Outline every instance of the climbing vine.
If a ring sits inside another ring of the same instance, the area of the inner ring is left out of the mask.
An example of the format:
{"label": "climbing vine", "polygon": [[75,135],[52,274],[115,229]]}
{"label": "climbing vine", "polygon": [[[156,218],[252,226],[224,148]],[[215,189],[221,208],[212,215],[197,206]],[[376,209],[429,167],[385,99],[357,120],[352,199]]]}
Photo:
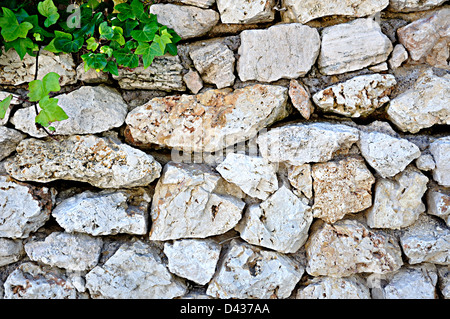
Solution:
{"label": "climbing vine", "polygon": [[[175,31],[159,23],[156,15],[148,13],[152,1],[130,0],[115,0],[111,1],[87,0],[78,1],[60,0],[28,1],[7,0],[2,2],[0,13],[0,45],[5,52],[14,49],[22,60],[27,54],[36,58],[36,69],[34,81],[29,83],[28,94],[29,102],[33,102],[36,110],[36,126],[51,131],[55,130],[51,123],[68,119],[67,115],[58,104],[58,99],[50,97],[50,93],[60,91],[59,74],[51,72],[38,81],[38,64],[39,52],[41,48],[56,54],[67,53],[71,54],[80,53],[83,61],[85,71],[92,69],[118,75],[120,67],[130,70],[142,65],[147,69],[156,57],[166,54],[177,55],[176,43],[181,40]],[[0,102],[0,118],[4,118],[12,100],[12,94]]]}

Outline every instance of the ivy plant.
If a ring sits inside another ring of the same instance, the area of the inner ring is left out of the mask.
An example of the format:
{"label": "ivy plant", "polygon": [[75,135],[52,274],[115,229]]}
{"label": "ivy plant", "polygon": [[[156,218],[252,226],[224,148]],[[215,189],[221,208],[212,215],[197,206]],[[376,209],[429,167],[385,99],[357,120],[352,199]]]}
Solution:
{"label": "ivy plant", "polygon": [[[78,6],[69,5],[69,0],[45,0],[41,1],[29,0],[24,1],[6,0],[2,2],[0,16],[0,45],[6,52],[14,48],[22,61],[26,54],[35,57],[38,66],[39,48],[58,54],[65,53],[80,54],[86,72],[91,69],[119,76],[119,69],[123,68],[131,71],[141,64],[147,69],[157,57],[167,54],[177,55],[176,45],[181,39],[175,31],[159,23],[156,15],[149,13],[150,2],[138,0],[115,0],[106,2],[95,0],[86,0],[78,1]],[[36,126],[53,131],[51,123],[64,120],[69,117],[57,103],[57,99],[50,97],[50,94],[60,91],[58,74],[52,72],[44,76],[43,80],[38,80],[38,68],[36,68],[34,81],[29,83],[28,102],[33,102],[36,110]],[[12,99],[12,94],[0,102],[0,118],[4,118]]]}

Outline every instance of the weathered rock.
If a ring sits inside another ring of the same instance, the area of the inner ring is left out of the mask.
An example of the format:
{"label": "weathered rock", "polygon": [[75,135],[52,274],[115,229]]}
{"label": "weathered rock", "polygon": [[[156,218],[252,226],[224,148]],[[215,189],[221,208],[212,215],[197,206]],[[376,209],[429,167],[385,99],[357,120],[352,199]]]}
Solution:
{"label": "weathered rock", "polygon": [[9,128],[2,126],[0,126],[0,161],[2,160],[14,152],[17,146],[25,137],[25,135],[14,129]]}
{"label": "weathered rock", "polygon": [[318,60],[318,65],[321,73],[327,75],[340,74],[361,69],[365,67],[378,64],[387,60],[393,48],[391,41],[382,32],[379,24],[370,18],[366,19],[362,18],[353,21],[324,28],[322,32],[322,44],[320,54]]}
{"label": "weathered rock", "polygon": [[396,240],[389,235],[382,232],[372,231],[361,223],[355,220],[341,220],[332,225],[321,221],[317,222],[312,226],[313,230],[306,244],[306,254],[308,261],[306,270],[310,275],[316,276],[346,277],[357,273],[368,272],[383,274],[397,270],[402,266],[401,250]]}
{"label": "weathered rock", "polygon": [[414,144],[405,139],[395,137],[379,132],[374,131],[372,132],[361,132],[360,139],[358,143],[362,155],[370,166],[372,167],[384,178],[393,176],[404,170],[408,164],[421,155],[420,149]]}
{"label": "weathered rock", "polygon": [[209,9],[203,9],[192,6],[183,6],[171,4],[153,4],[150,8],[150,13],[156,14],[158,18],[158,22],[171,28],[183,39],[198,37],[207,33],[212,27],[218,23],[219,19],[219,15],[216,11]]}
{"label": "weathered rock", "polygon": [[249,156],[244,154],[230,153],[221,164],[216,167],[217,170],[225,180],[236,185],[245,193],[250,196],[265,200],[274,192],[278,189],[278,182],[276,174],[276,167],[264,158]]}
{"label": "weathered rock", "polygon": [[15,238],[24,238],[28,237],[30,233],[35,231],[44,225],[50,217],[51,210],[56,196],[56,191],[45,187],[39,188],[26,184],[17,182],[6,176],[0,176],[0,237]]}
{"label": "weathered rock", "polygon": [[349,213],[357,213],[371,206],[372,204],[372,197],[371,186],[375,183],[375,179],[366,166],[362,158],[356,158],[351,157],[336,161],[325,162],[312,165],[312,171],[314,194],[313,217],[320,218],[329,223],[333,223],[342,218]]}
{"label": "weathered rock", "polygon": [[[13,263],[19,260],[20,260],[23,255],[23,244],[21,240],[15,240],[4,238],[0,238],[0,267]],[[2,294],[0,292],[0,300]]]}
{"label": "weathered rock", "polygon": [[257,84],[233,91],[229,90],[210,90],[197,95],[170,96],[161,98],[155,98],[130,112],[127,117],[127,138],[131,144],[155,144],[185,151],[206,152],[214,152],[256,136],[259,130],[275,122],[288,116],[287,103],[287,89],[281,86],[261,85]]}
{"label": "weathered rock", "polygon": [[300,287],[296,295],[296,299],[371,299],[370,291],[363,279],[357,276],[352,276],[344,278],[322,277],[316,277],[311,280],[304,286]]}
{"label": "weathered rock", "polygon": [[136,188],[138,189],[124,190],[103,191],[98,193],[87,191],[67,199],[63,201],[53,210],[52,215],[56,220],[60,226],[64,228],[67,232],[75,232],[86,233],[94,236],[105,235],[115,235],[121,233],[140,235],[146,234],[148,230],[148,210],[151,200],[147,190],[143,188]]}
{"label": "weathered rock", "polygon": [[29,258],[33,261],[37,261],[53,267],[57,267],[75,271],[83,271],[92,269],[98,263],[103,243],[102,239],[97,237],[93,237],[83,234],[75,234],[60,232],[53,232],[42,241],[31,241],[25,244],[25,250]]}
{"label": "weathered rock", "polygon": [[215,3],[215,0],[179,0],[179,2],[186,4],[195,6],[203,8],[208,8],[213,4]]}
{"label": "weathered rock", "polygon": [[447,226],[450,226],[450,192],[443,189],[432,189],[427,192],[427,197],[426,195],[428,207],[427,213],[433,215],[437,216],[441,218],[446,222]]}
{"label": "weathered rock", "polygon": [[288,179],[291,185],[295,188],[293,191],[296,195],[300,196],[300,193],[307,197],[308,199],[312,198],[313,184],[311,172],[311,164],[303,164],[301,165],[290,165],[288,169]]}
{"label": "weathered rock", "polygon": [[314,111],[313,105],[311,101],[311,97],[308,89],[304,86],[298,81],[292,78],[289,85],[289,96],[293,105],[300,113],[304,118],[308,120]]}
{"label": "weathered rock", "polygon": [[[70,93],[56,96],[58,100],[58,105],[68,114],[68,119],[60,122],[51,123],[56,130],[55,135],[93,134],[107,131],[114,128],[119,127],[124,123],[127,112],[127,105],[118,91],[112,88],[102,85],[100,86],[84,86]],[[34,106],[17,110],[10,122],[15,125],[16,129],[24,132],[34,137],[42,138],[48,135],[43,129],[37,130],[35,123],[35,119],[36,115]]]}
{"label": "weathered rock", "polygon": [[346,116],[353,117],[367,116],[390,100],[389,95],[396,83],[395,76],[388,74],[373,74],[367,75],[357,76],[347,81],[327,88],[313,95],[313,100],[315,104],[325,112],[331,112]]}
{"label": "weathered rock", "polygon": [[202,240],[196,239],[185,239],[172,242],[174,243],[166,242],[164,245],[164,252],[168,259],[168,268],[172,273],[195,282],[201,285],[207,284],[213,276],[215,272],[217,263],[219,259],[221,248],[221,246],[211,239]]}
{"label": "weathered rock", "polygon": [[290,0],[283,0],[283,7],[287,9],[281,12],[283,22],[296,22],[305,23],[314,19],[334,15],[341,15],[353,17],[364,17],[381,11],[389,5],[389,0],[348,0],[342,1],[338,0],[324,1],[306,0],[302,1]]}
{"label": "weathered rock", "polygon": [[132,244],[124,244],[101,266],[97,266],[86,275],[86,286],[93,298],[137,299],[169,299],[184,295],[187,291],[187,287],[182,281],[171,274],[163,263],[156,250],[146,243],[138,241]]}
{"label": "weathered rock", "polygon": [[207,294],[214,297],[223,299],[234,298],[242,299],[253,298],[259,299],[276,298],[286,298],[290,296],[295,286],[304,272],[304,269],[286,255],[271,251],[260,249],[248,244],[233,240],[230,244],[230,248],[223,258],[221,265],[210,283],[207,290]]}
{"label": "weathered rock", "polygon": [[391,101],[387,111],[390,120],[400,129],[405,132],[416,133],[425,128],[431,127],[437,124],[445,124],[450,125],[450,73],[441,77],[434,75],[432,69],[428,69],[417,79],[412,88],[399,95]]}
{"label": "weathered rock", "polygon": [[194,49],[190,51],[190,56],[192,59],[195,67],[200,73],[204,82],[214,84],[220,89],[225,87],[232,86],[235,80],[234,72],[235,60],[234,53],[225,44],[219,43],[215,43]]}
{"label": "weathered rock", "polygon": [[372,290],[373,299],[437,299],[436,291],[437,278],[438,280],[437,271],[435,265],[427,264],[403,267],[394,273],[388,275],[383,278],[382,283],[379,288]]}
{"label": "weathered rock", "polygon": [[241,218],[242,211],[245,205],[243,201],[231,196],[221,195],[214,192],[220,181],[220,175],[211,171],[206,165],[168,163],[165,167],[156,187],[151,209],[152,225],[149,239],[162,241],[171,239],[190,238],[203,238],[224,233],[234,227]]}
{"label": "weathered rock", "polygon": [[375,66],[368,67],[369,70],[373,72],[381,72],[388,71],[389,69],[387,62],[382,62],[382,63],[374,65]]}
{"label": "weathered rock", "polygon": [[439,280],[438,281],[439,287],[442,294],[445,299],[450,299],[450,266],[445,267],[439,266],[437,267]]}
{"label": "weathered rock", "polygon": [[436,164],[431,154],[421,154],[421,156],[420,157],[416,159],[415,163],[417,167],[418,168],[423,171],[428,171],[432,170],[436,168]]}
{"label": "weathered rock", "polygon": [[6,125],[7,124],[12,110],[15,105],[18,105],[22,103],[18,100],[19,96],[15,94],[12,94],[8,92],[2,91],[0,91],[0,102],[2,101],[11,95],[13,96],[12,100],[11,100],[9,108],[6,111],[4,118],[0,118],[0,126]]}
{"label": "weathered rock", "polygon": [[220,18],[222,23],[239,24],[245,24],[269,22],[274,20],[275,14],[274,8],[276,0],[248,1],[222,0],[216,0],[218,9],[220,13]]}
{"label": "weathered rock", "polygon": [[179,56],[172,56],[167,54],[161,57],[156,57],[151,65],[146,70],[142,64],[133,70],[123,69],[118,69],[119,75],[117,76],[113,75],[113,78],[118,81],[119,86],[123,89],[130,90],[139,89],[150,90],[173,91],[184,91],[186,88],[183,81],[183,67]]}
{"label": "weathered rock", "polygon": [[53,269],[36,265],[30,262],[22,264],[9,275],[4,284],[5,292],[5,299],[78,299],[79,297],[76,289],[69,278],[68,278],[59,270],[55,268]]}
{"label": "weathered rock", "polygon": [[186,84],[187,88],[194,94],[197,94],[203,87],[203,81],[201,77],[197,71],[190,70],[190,71],[183,76],[183,79]]}
{"label": "weathered rock", "polygon": [[[15,50],[11,48],[8,52],[4,52],[0,56],[0,85],[12,85],[14,86],[30,82],[34,80],[36,65],[36,58],[26,54],[22,61]],[[60,75],[60,85],[62,86],[77,83],[75,65],[71,54],[64,54],[56,55],[50,52],[41,49],[39,56],[39,62],[38,79],[41,80],[47,74],[51,72],[55,72]]]}
{"label": "weathered rock", "polygon": [[106,73],[102,71],[97,72],[95,69],[90,69],[86,72],[84,69],[84,62],[82,62],[76,69],[76,74],[77,80],[84,82],[84,83],[95,84],[103,83],[108,82],[109,78],[108,73]]}
{"label": "weathered rock", "polygon": [[258,136],[257,141],[262,156],[272,162],[286,162],[293,165],[301,165],[305,163],[316,162],[325,162],[331,159],[338,154],[346,154],[352,145],[359,140],[359,131],[349,126],[337,124],[326,123],[298,124],[294,124],[272,129],[265,133]]}
{"label": "weathered rock", "polygon": [[14,157],[7,160],[5,167],[8,173],[13,177],[19,180],[40,182],[44,183],[61,179],[85,182],[100,188],[128,188],[147,185],[160,176],[161,166],[152,156],[131,147],[110,136],[102,138],[91,135],[82,136],[77,135],[66,137],[60,137],[56,140],[51,138],[39,140],[31,138],[23,140],[16,149],[17,153]]}
{"label": "weathered rock", "polygon": [[444,3],[446,0],[390,0],[388,9],[391,11],[400,12],[411,12],[427,10],[432,9]]}
{"label": "weathered rock", "polygon": [[398,229],[412,225],[416,221],[420,214],[424,212],[426,208],[424,204],[421,200],[427,189],[428,178],[412,166],[409,166],[406,170],[394,177],[393,180],[389,179],[379,179],[376,184],[375,191],[374,203],[367,213],[367,224],[373,228],[385,228]]}
{"label": "weathered rock", "polygon": [[409,264],[417,264],[423,262],[432,263],[442,265],[450,265],[450,228],[445,226],[443,222],[428,215],[422,213],[419,217],[416,223],[407,228],[404,233],[400,236],[400,242],[403,250],[408,259]]}
{"label": "weathered rock", "polygon": [[241,33],[241,45],[238,51],[240,57],[237,64],[237,70],[239,77],[242,81],[255,80],[265,82],[270,82],[278,80],[282,78],[294,79],[307,74],[315,62],[318,56],[320,48],[320,37],[317,30],[308,26],[296,23],[276,25],[264,30],[246,30]]}
{"label": "weathered rock", "polygon": [[432,143],[431,142],[430,148],[430,152],[432,153],[434,160],[436,164],[436,168],[433,171],[433,179],[443,186],[450,186],[450,137],[444,137],[438,139]]}
{"label": "weathered rock", "polygon": [[407,60],[409,55],[405,48],[402,44],[398,44],[394,47],[391,58],[389,60],[389,65],[391,69],[396,69],[400,67],[402,63],[406,61]]}

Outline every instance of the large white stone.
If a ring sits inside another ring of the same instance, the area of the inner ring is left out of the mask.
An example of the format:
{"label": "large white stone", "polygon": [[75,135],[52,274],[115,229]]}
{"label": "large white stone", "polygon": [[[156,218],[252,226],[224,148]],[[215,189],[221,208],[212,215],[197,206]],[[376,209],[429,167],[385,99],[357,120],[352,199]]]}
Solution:
{"label": "large white stone", "polygon": [[274,20],[275,12],[273,8],[275,5],[275,0],[248,1],[236,0],[216,0],[217,5],[220,15],[221,22],[227,24],[245,24],[269,22]]}
{"label": "large white stone", "polygon": [[178,1],[185,4],[197,6],[203,8],[208,8],[217,1],[215,0],[180,0]]}
{"label": "large white stone", "polygon": [[450,137],[444,137],[438,139],[432,143],[431,142],[430,148],[430,152],[432,153],[434,160],[436,164],[436,168],[433,171],[433,178],[441,185],[446,187],[450,186]]}
{"label": "large white stone", "polygon": [[[13,263],[19,260],[23,257],[23,245],[22,240],[16,240],[5,238],[0,238],[0,267]],[[0,292],[0,300],[2,294]]]}
{"label": "large white stone", "polygon": [[14,129],[8,128],[4,126],[0,126],[0,161],[2,160],[14,152],[17,146],[25,137],[25,135]]}
{"label": "large white stone", "polygon": [[308,73],[318,57],[320,46],[320,37],[317,30],[308,26],[296,23],[291,24],[286,24],[276,25],[264,30],[246,30],[241,33],[241,45],[238,51],[240,57],[237,64],[237,70],[239,77],[242,81],[255,80],[265,82],[270,82],[278,80],[282,78],[295,79]]}
{"label": "large white stone", "polygon": [[296,299],[371,299],[370,289],[366,285],[364,280],[358,276],[354,276],[343,278],[324,277],[315,277],[308,281],[305,286],[301,286],[297,292]]}

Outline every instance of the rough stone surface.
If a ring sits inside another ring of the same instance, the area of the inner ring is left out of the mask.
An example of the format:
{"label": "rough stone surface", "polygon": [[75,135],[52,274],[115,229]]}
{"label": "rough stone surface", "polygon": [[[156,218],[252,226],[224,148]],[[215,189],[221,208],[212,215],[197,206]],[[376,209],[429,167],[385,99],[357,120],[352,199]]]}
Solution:
{"label": "rough stone surface", "polygon": [[218,89],[224,88],[233,85],[235,78],[234,74],[235,60],[234,53],[225,44],[219,43],[213,43],[190,51],[190,56],[192,59],[195,67],[202,76],[203,82],[208,83],[215,84]]}
{"label": "rough stone surface", "polygon": [[389,65],[391,69],[395,69],[399,68],[402,64],[404,62],[408,59],[409,55],[405,48],[402,44],[398,44],[394,47],[391,58],[389,60]]}
{"label": "rough stone surface", "polygon": [[427,213],[433,215],[437,216],[441,218],[446,222],[447,226],[450,226],[450,192],[443,189],[432,189],[427,192],[426,200],[427,199],[428,208]]}
{"label": "rough stone surface", "polygon": [[[21,240],[14,240],[6,238],[0,238],[0,267],[13,263],[19,260],[20,260],[23,255],[23,244]],[[2,295],[0,292],[0,296]]]}
{"label": "rough stone surface", "polygon": [[306,254],[308,261],[306,269],[309,275],[316,276],[347,277],[357,273],[370,272],[380,274],[391,272],[399,269],[403,263],[402,261],[400,248],[396,240],[389,235],[382,232],[373,231],[360,222],[353,220],[341,220],[332,225],[320,221],[313,224],[313,229],[306,245]]}
{"label": "rough stone surface", "polygon": [[338,74],[358,70],[365,67],[378,64],[387,60],[393,48],[392,44],[388,37],[383,34],[379,24],[370,18],[366,19],[357,19],[351,22],[328,27],[322,31],[322,42],[320,54],[318,60],[318,66],[322,74],[329,75]]}
{"label": "rough stone surface", "polygon": [[190,70],[190,71],[183,76],[183,79],[186,84],[187,88],[194,94],[197,94],[203,87],[203,81],[200,75],[197,71]]}
{"label": "rough stone surface", "polygon": [[157,251],[148,244],[138,241],[132,244],[124,244],[101,266],[97,266],[86,275],[86,287],[94,298],[144,299],[167,299],[185,295],[187,288],[182,281],[171,274],[163,263]]}
{"label": "rough stone surface", "polygon": [[283,5],[286,10],[281,12],[283,22],[294,22],[305,23],[317,18],[335,15],[341,15],[353,17],[362,17],[371,15],[380,11],[389,5],[389,0],[348,0],[342,1],[338,0],[324,1],[307,0],[302,1],[290,0],[283,0]]}
{"label": "rough stone surface", "polygon": [[[55,135],[93,134],[103,132],[120,126],[124,123],[127,112],[127,105],[118,91],[112,88],[102,85],[100,86],[84,86],[70,93],[59,95],[55,97],[58,101],[58,105],[66,112],[68,119],[60,122],[51,123],[56,130]],[[35,121],[36,114],[33,106],[27,108],[19,109],[11,119],[11,123],[15,125],[16,129],[24,132],[34,137],[42,138],[48,136],[44,130],[36,128]]]}
{"label": "rough stone surface", "polygon": [[216,0],[218,9],[220,14],[221,23],[237,24],[235,23],[245,24],[269,22],[274,20],[275,14],[274,8],[276,0],[247,1],[223,0]]}
{"label": "rough stone surface", "polygon": [[49,218],[56,194],[55,190],[45,187],[39,188],[26,184],[17,182],[6,176],[0,176],[0,237],[15,238],[24,238],[28,237],[30,233],[35,231],[44,225]]}
{"label": "rough stone surface", "polygon": [[450,266],[445,267],[439,266],[437,267],[439,280],[438,281],[439,287],[442,294],[445,299],[450,299]]}
{"label": "rough stone surface", "polygon": [[324,162],[329,160],[338,154],[345,154],[355,142],[359,141],[359,131],[352,127],[340,124],[334,124],[326,123],[298,124],[294,124],[272,129],[266,133],[259,135],[257,141],[262,156],[273,162],[286,162],[293,165],[299,165],[312,162]]}
{"label": "rough stone surface", "polygon": [[83,234],[75,234],[60,232],[53,232],[42,241],[31,241],[25,244],[25,250],[29,258],[33,261],[37,261],[48,265],[54,267],[64,268],[69,270],[80,271],[88,270],[97,265],[100,255],[103,243],[101,238],[93,237]]}
{"label": "rough stone surface", "polygon": [[309,71],[315,62],[319,53],[320,47],[320,36],[316,29],[297,23],[276,25],[264,30],[246,30],[241,33],[241,45],[238,51],[240,57],[237,64],[237,70],[239,77],[242,81],[255,80],[265,82],[270,82],[278,80],[282,78],[294,79],[304,75]]}
{"label": "rough stone surface", "polygon": [[422,129],[431,127],[437,124],[445,124],[450,125],[450,73],[441,77],[434,75],[432,69],[428,69],[417,79],[412,88],[408,90],[391,100],[390,104],[387,110],[388,117],[398,128],[405,132],[416,133]]}
{"label": "rough stone surface", "polygon": [[240,219],[245,203],[233,196],[218,194],[214,192],[221,178],[219,174],[212,172],[206,165],[168,163],[165,167],[156,187],[151,210],[152,226],[150,234],[150,240],[165,240],[185,238],[203,238],[224,233],[234,227]]}
{"label": "rough stone surface", "polygon": [[308,231],[313,219],[311,207],[303,203],[300,199],[283,185],[279,190],[259,205],[253,205],[248,208],[243,218],[235,228],[240,234],[241,238],[251,244],[257,245],[272,249],[284,253],[294,253],[303,246],[307,239],[308,235]]}
{"label": "rough stone surface", "polygon": [[208,8],[217,1],[215,0],[179,0],[179,2],[186,4],[195,6],[203,8]]}
{"label": "rough stone surface", "polygon": [[298,81],[294,79],[291,79],[289,87],[289,96],[293,105],[307,121],[311,116],[314,111],[314,107],[311,101],[311,97],[308,89]]}
{"label": "rough stone surface", "polygon": [[309,199],[311,199],[313,195],[313,184],[311,172],[311,164],[303,164],[301,165],[290,165],[288,169],[288,179],[291,185],[295,188],[293,191],[296,195],[300,196],[301,193]]}
{"label": "rough stone surface", "polygon": [[207,33],[212,27],[218,23],[219,19],[219,15],[216,11],[209,9],[203,9],[192,6],[182,6],[171,4],[153,4],[150,8],[150,13],[156,14],[158,18],[158,22],[171,28],[183,39],[187,39],[201,36]]}
{"label": "rough stone surface", "polygon": [[371,299],[370,291],[362,278],[355,276],[343,278],[323,277],[316,277],[309,281],[297,291],[296,299]]}
{"label": "rough stone surface", "polygon": [[388,74],[374,74],[368,75],[356,76],[347,81],[327,88],[313,95],[313,100],[315,104],[325,112],[331,112],[346,116],[353,117],[367,116],[390,100],[389,95],[396,83],[395,76]]}
{"label": "rough stone surface", "polygon": [[148,229],[148,210],[151,200],[147,190],[142,188],[127,190],[118,190],[95,192],[87,191],[64,200],[52,211],[52,215],[56,220],[60,226],[64,228],[67,232],[73,232],[86,233],[94,236],[105,235],[115,235],[121,233],[143,235],[147,233]]}
{"label": "rough stone surface", "polygon": [[218,270],[209,285],[206,293],[211,296],[222,299],[235,298],[241,299],[254,298],[258,299],[277,298],[286,298],[290,296],[295,286],[304,272],[304,269],[286,255],[271,251],[260,249],[248,244],[233,240]]}
{"label": "rough stone surface", "polygon": [[160,176],[161,166],[152,156],[120,142],[113,137],[106,137],[102,138],[91,135],[82,136],[78,135],[65,137],[60,137],[56,140],[51,138],[40,140],[32,138],[23,140],[16,149],[17,153],[14,157],[7,160],[5,167],[8,173],[17,180],[32,181],[44,183],[61,179],[85,182],[97,187],[106,188],[127,188],[147,185]]}
{"label": "rough stone surface", "polygon": [[417,167],[418,168],[423,171],[428,171],[432,170],[436,168],[436,165],[432,155],[430,154],[423,154],[418,158],[416,159],[415,163]]}
{"label": "rough stone surface", "polygon": [[2,126],[0,126],[0,161],[2,160],[14,152],[17,146],[25,137],[25,135],[14,129],[9,128]]}
{"label": "rough stone surface", "polygon": [[403,250],[408,259],[409,264],[417,264],[422,262],[426,262],[441,265],[450,265],[450,228],[446,226],[443,222],[423,213],[414,224],[406,229],[406,231],[400,236],[400,242]]}
{"label": "rough stone surface", "polygon": [[450,137],[444,137],[438,139],[432,143],[431,143],[430,147],[430,151],[432,154],[436,164],[436,168],[433,171],[433,179],[443,186],[450,186]]}
{"label": "rough stone surface", "polygon": [[375,179],[366,166],[362,158],[354,158],[350,157],[342,160],[316,164],[312,165],[312,174],[315,199],[313,207],[313,217],[320,218],[329,223],[333,223],[342,218],[349,213],[357,213],[371,206],[372,204],[372,197],[371,186],[375,183]]}
{"label": "rough stone surface", "polygon": [[210,281],[214,274],[216,269],[216,266],[220,256],[221,246],[213,240],[209,239],[202,240],[198,239],[185,239],[181,240],[177,240],[172,243],[167,241],[164,245],[164,252],[168,259],[168,269],[174,274],[195,282],[201,285],[205,285]]}
{"label": "rough stone surface", "polygon": [[403,171],[409,163],[410,163],[421,155],[420,149],[414,144],[405,139],[394,137],[384,133],[374,131],[372,132],[361,132],[360,140],[358,143],[362,155],[370,166],[374,168],[383,178],[391,177]]}
{"label": "rough stone surface", "polygon": [[213,152],[254,137],[258,131],[275,122],[284,118],[288,115],[287,104],[287,89],[281,86],[263,85],[257,84],[233,91],[225,89],[221,90],[210,90],[197,95],[186,95],[155,98],[130,112],[126,119],[129,142],[133,144],[155,144],[185,151],[205,152]]}
{"label": "rough stone surface", "polygon": [[265,159],[261,157],[248,156],[244,154],[230,153],[220,165],[218,165],[216,169],[225,180],[236,185],[245,193],[250,196],[265,200],[274,192],[278,189],[278,182],[276,174],[276,167]]}
{"label": "rough stone surface", "polygon": [[399,12],[411,12],[427,10],[432,9],[444,3],[447,0],[390,0],[388,9],[392,11]]}
{"label": "rough stone surface", "polygon": [[104,83],[109,81],[109,74],[102,71],[97,72],[95,69],[89,69],[86,73],[84,70],[84,62],[82,62],[76,69],[76,74],[77,80],[81,81],[85,83],[94,84]]}
{"label": "rough stone surface", "polygon": [[412,225],[416,221],[420,214],[424,212],[426,208],[424,204],[421,200],[427,189],[428,178],[412,166],[409,166],[406,170],[399,174],[392,179],[379,179],[376,184],[375,189],[374,203],[367,213],[367,224],[373,228],[387,228],[398,229]]}

